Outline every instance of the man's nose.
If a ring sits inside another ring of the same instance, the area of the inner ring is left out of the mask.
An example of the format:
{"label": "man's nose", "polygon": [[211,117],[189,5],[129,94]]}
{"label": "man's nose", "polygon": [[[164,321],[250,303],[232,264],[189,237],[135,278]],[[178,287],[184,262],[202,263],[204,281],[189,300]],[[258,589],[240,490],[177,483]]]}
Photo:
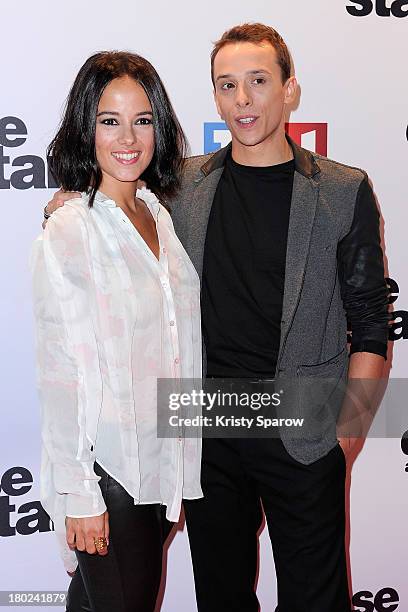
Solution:
{"label": "man's nose", "polygon": [[236,95],[236,105],[239,107],[245,107],[250,105],[252,101],[248,88],[245,84],[241,84],[237,86]]}

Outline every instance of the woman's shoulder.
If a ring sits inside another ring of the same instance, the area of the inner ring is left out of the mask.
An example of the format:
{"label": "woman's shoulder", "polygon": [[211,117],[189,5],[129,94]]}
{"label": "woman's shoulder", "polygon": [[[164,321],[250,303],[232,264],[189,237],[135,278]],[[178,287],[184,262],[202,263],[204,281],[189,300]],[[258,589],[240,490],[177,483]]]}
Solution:
{"label": "woman's shoulder", "polygon": [[64,205],[55,210],[49,219],[46,225],[46,229],[49,227],[59,227],[71,225],[85,225],[89,217],[89,213],[90,209],[88,204],[89,198],[85,192],[79,197],[73,198],[64,202]]}
{"label": "woman's shoulder", "polygon": [[85,194],[81,194],[81,197],[77,197],[66,201],[63,206],[54,211],[48,220],[44,230],[43,237],[45,241],[50,243],[60,240],[71,242],[85,241],[89,231],[89,220],[90,216],[88,203],[89,197]]}
{"label": "woman's shoulder", "polygon": [[89,213],[89,197],[86,193],[82,193],[80,197],[73,198],[69,200],[65,201],[64,205],[56,210],[54,214],[58,212],[64,215],[74,217],[80,217],[85,218]]}

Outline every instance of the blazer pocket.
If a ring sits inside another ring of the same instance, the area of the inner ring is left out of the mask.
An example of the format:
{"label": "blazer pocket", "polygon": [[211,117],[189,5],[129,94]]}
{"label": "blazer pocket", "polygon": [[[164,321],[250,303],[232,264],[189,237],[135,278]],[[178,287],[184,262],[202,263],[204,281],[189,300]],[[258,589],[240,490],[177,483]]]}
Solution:
{"label": "blazer pocket", "polygon": [[348,360],[348,351],[346,345],[339,353],[324,362],[316,364],[302,364],[297,367],[297,374],[300,376],[318,376],[331,378],[333,376],[341,374]]}
{"label": "blazer pocket", "polygon": [[344,373],[348,358],[347,346],[340,352],[324,362],[316,364],[304,364],[298,366],[296,384],[298,412],[306,419],[301,433],[307,439],[319,440],[335,438],[335,427],[339,411],[343,402],[345,387]]}

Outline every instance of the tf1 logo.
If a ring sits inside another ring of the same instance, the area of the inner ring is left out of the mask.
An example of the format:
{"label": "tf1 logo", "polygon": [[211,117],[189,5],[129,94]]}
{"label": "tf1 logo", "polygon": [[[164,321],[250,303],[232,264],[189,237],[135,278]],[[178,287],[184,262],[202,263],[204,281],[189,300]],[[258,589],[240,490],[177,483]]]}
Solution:
{"label": "tf1 logo", "polygon": [[[396,0],[390,3],[390,7],[387,7],[387,0],[375,0],[375,11],[378,17],[388,17],[392,15],[395,17],[402,18],[408,16],[408,1]],[[365,17],[372,13],[374,6],[372,0],[362,0],[356,1],[352,0],[352,5],[359,5],[359,9],[355,6],[347,5],[346,10],[350,15],[358,17]],[[405,10],[402,9],[406,6]]]}
{"label": "tf1 logo", "polygon": [[[287,123],[285,127],[288,134],[298,145],[315,152],[323,156],[327,156],[328,128],[328,123]],[[231,141],[231,136],[229,130],[224,122],[208,122],[204,124],[204,154],[212,153],[227,145]]]}

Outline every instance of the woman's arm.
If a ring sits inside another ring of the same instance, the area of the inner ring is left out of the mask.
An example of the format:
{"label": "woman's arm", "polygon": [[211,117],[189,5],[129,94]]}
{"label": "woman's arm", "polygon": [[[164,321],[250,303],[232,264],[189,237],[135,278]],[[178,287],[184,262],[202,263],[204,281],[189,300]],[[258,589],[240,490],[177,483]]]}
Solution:
{"label": "woman's arm", "polygon": [[89,290],[92,283],[92,271],[85,223],[80,208],[68,204],[51,218],[45,231],[34,245],[32,260],[34,307],[37,342],[38,380],[42,413],[42,440],[52,465],[52,478],[56,493],[65,497],[65,516],[76,517],[92,517],[104,514],[106,507],[98,483],[99,478],[93,471],[95,453],[88,432],[95,432],[101,402],[98,353],[92,321]]}

